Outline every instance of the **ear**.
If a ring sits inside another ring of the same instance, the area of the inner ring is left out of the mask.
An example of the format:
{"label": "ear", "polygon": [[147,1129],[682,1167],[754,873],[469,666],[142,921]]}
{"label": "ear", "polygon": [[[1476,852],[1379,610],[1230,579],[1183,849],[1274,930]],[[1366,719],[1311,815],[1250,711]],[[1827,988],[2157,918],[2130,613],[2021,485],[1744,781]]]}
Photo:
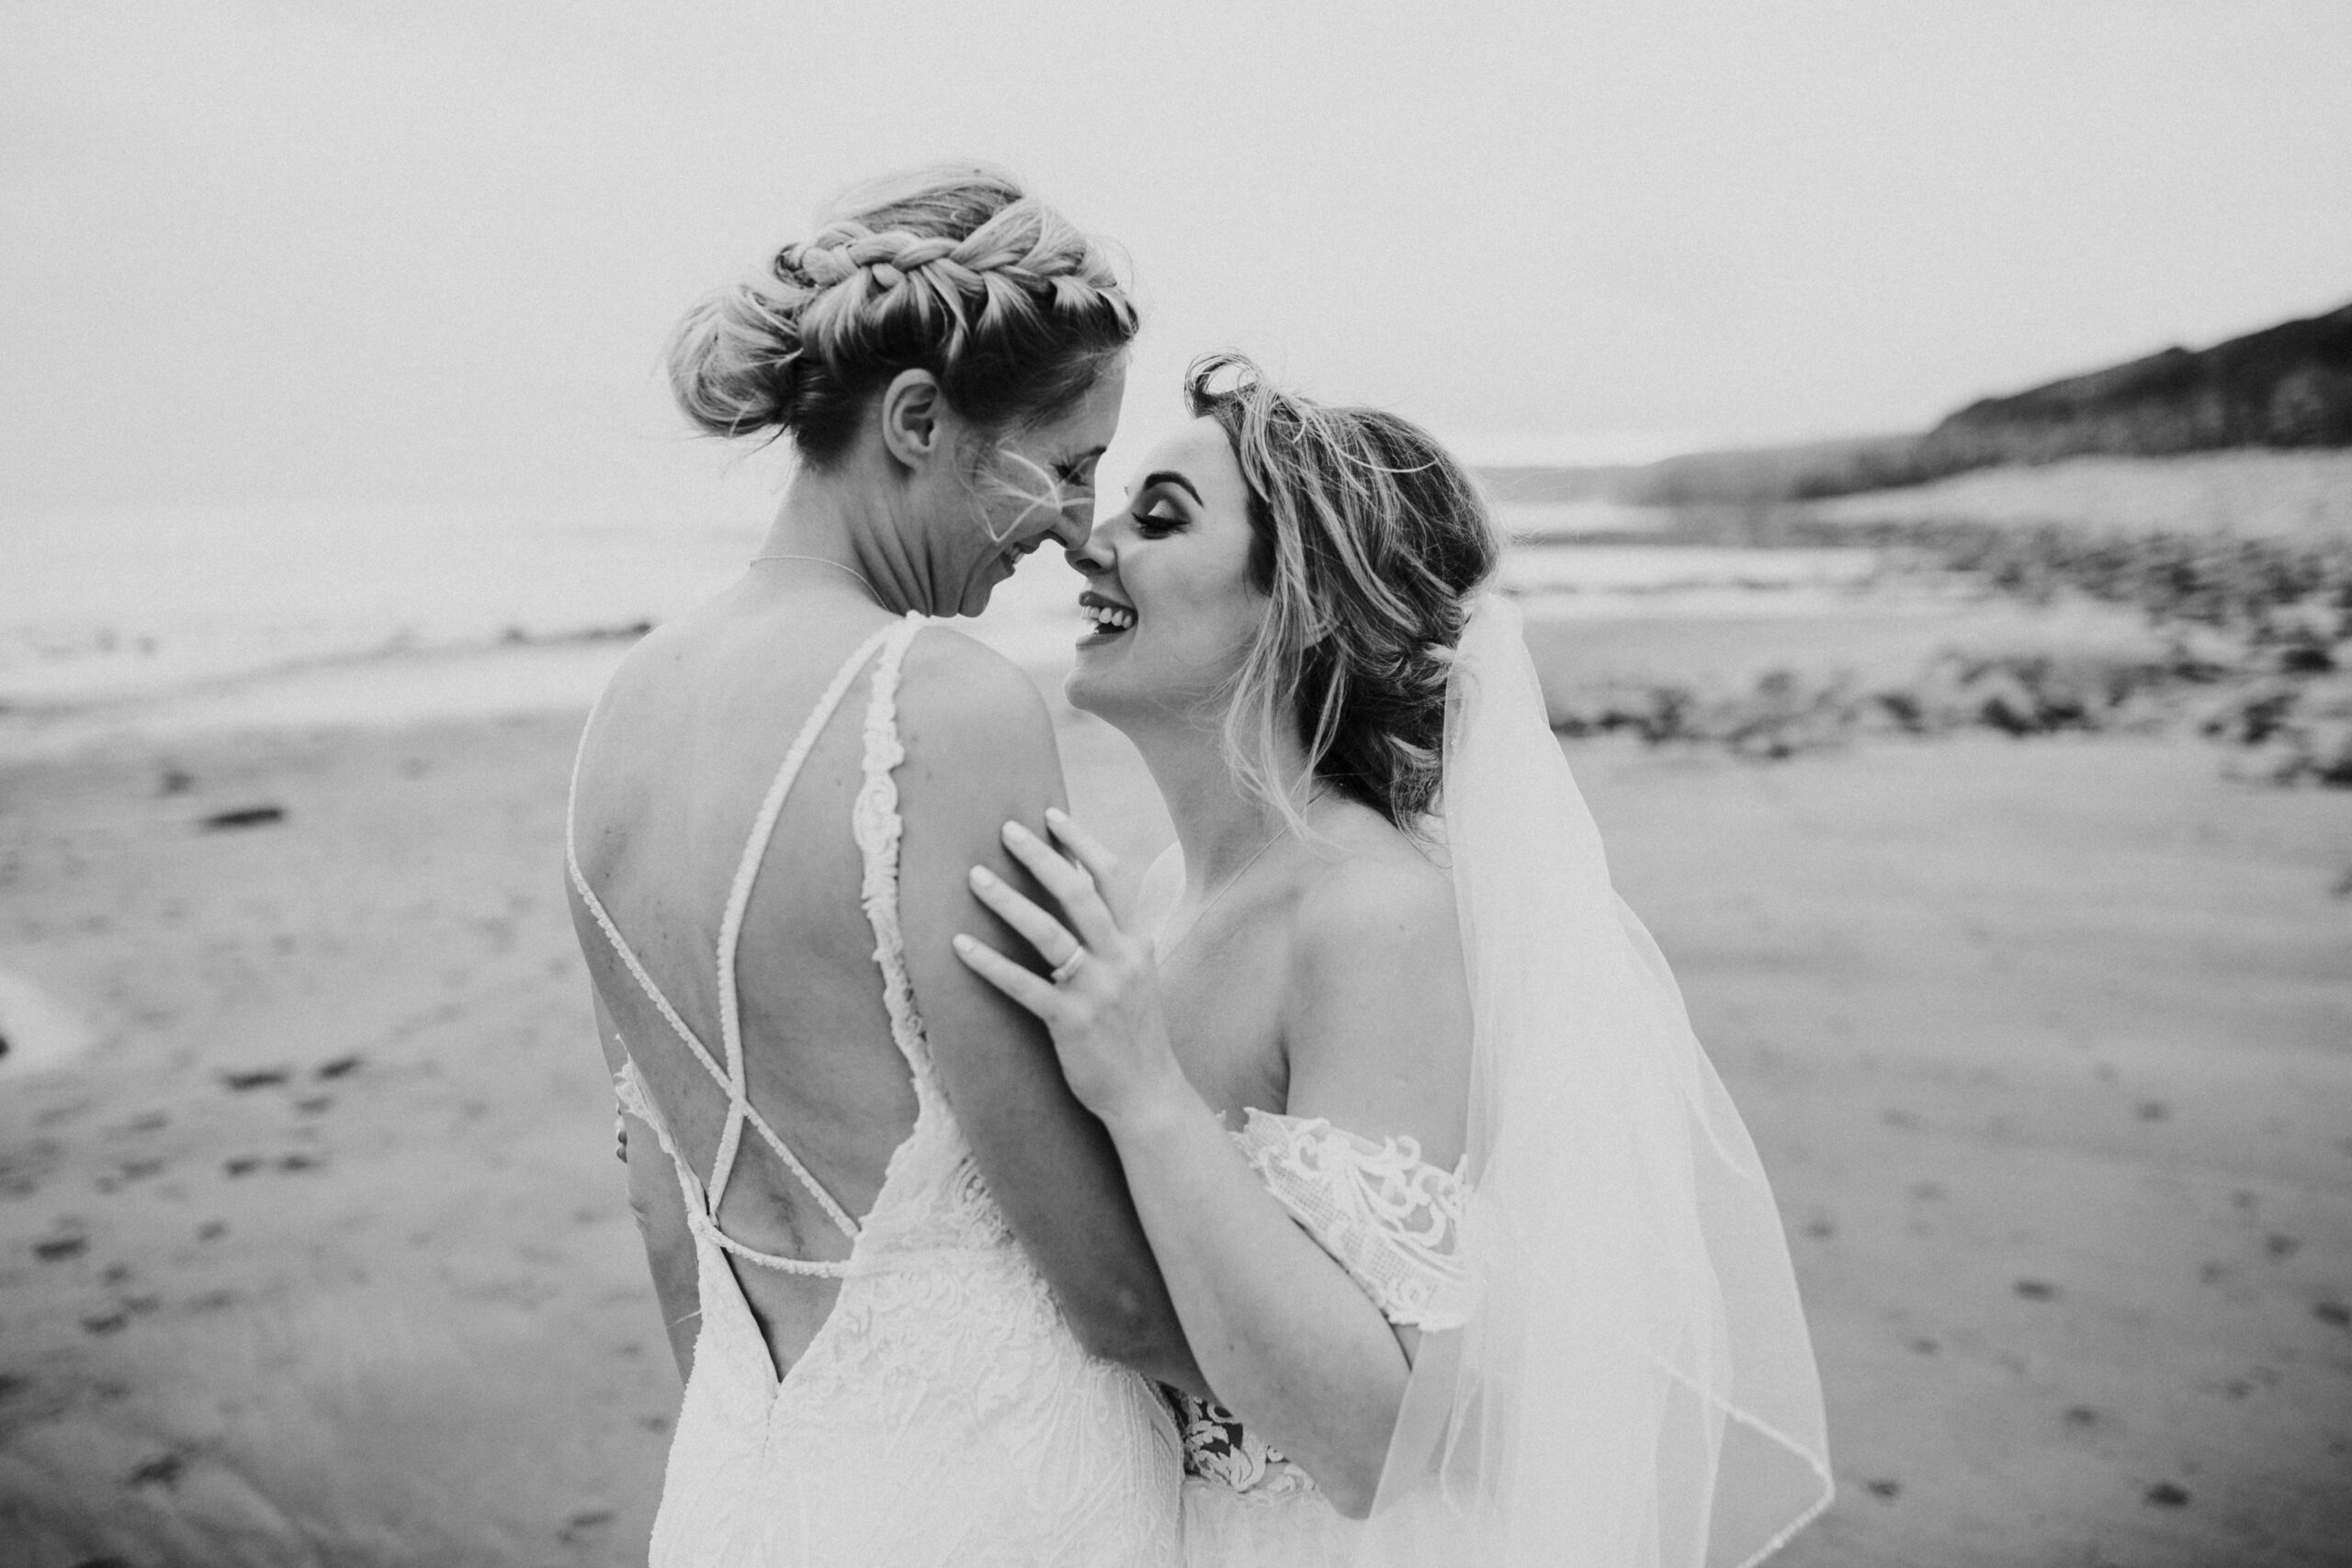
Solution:
{"label": "ear", "polygon": [[945,426],[946,405],[935,377],[926,369],[911,368],[900,371],[885,389],[880,400],[881,434],[887,448],[897,460],[910,468],[922,468],[940,451],[950,435]]}

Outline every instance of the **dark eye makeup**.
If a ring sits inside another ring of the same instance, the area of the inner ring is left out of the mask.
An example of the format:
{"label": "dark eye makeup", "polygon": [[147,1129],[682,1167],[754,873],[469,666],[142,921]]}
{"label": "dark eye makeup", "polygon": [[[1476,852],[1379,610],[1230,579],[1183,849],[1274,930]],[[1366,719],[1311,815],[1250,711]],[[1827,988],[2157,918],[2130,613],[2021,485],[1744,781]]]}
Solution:
{"label": "dark eye makeup", "polygon": [[1136,503],[1132,514],[1139,529],[1148,535],[1165,534],[1184,525],[1186,521],[1180,509],[1166,497],[1148,496]]}

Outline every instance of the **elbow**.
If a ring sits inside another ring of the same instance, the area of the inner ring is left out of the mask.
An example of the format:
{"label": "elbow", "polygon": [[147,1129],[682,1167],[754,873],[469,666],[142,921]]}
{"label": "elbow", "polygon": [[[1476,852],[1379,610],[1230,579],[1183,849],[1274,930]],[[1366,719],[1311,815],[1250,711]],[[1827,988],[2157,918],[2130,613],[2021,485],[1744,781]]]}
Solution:
{"label": "elbow", "polygon": [[1329,1478],[1317,1477],[1317,1483],[1335,1510],[1349,1520],[1363,1521],[1371,1514],[1377,1489],[1385,1456],[1374,1456],[1367,1462],[1351,1462],[1346,1468],[1346,1473]]}
{"label": "elbow", "polygon": [[1189,1364],[1189,1351],[1160,1314],[1153,1314],[1136,1292],[1123,1290],[1084,1301],[1064,1301],[1064,1310],[1074,1336],[1087,1354],[1168,1382],[1170,1371]]}
{"label": "elbow", "polygon": [[1393,1408],[1387,1420],[1380,1423],[1377,1441],[1362,1440],[1368,1436],[1363,1427],[1357,1427],[1358,1439],[1324,1469],[1331,1473],[1315,1472],[1316,1481],[1335,1510],[1351,1520],[1363,1520],[1370,1515],[1385,1469],[1395,1422]]}
{"label": "elbow", "polygon": [[1140,1303],[1124,1297],[1118,1299],[1071,1304],[1067,1313],[1075,1337],[1089,1355],[1132,1367],[1151,1357],[1159,1348],[1158,1337]]}

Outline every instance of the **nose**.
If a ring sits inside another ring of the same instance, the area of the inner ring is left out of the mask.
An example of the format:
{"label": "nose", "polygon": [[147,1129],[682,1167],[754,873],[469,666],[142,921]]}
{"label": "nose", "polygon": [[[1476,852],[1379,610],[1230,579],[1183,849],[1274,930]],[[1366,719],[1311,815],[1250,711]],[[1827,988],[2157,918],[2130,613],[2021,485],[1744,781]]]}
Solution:
{"label": "nose", "polygon": [[1091,515],[1092,509],[1091,493],[1083,506],[1066,506],[1057,512],[1054,525],[1048,529],[1048,536],[1062,544],[1067,550],[1073,551],[1085,547],[1091,527]]}
{"label": "nose", "polygon": [[1107,525],[1097,525],[1066,551],[1065,559],[1072,569],[1090,577],[1110,571],[1114,562],[1109,544]]}

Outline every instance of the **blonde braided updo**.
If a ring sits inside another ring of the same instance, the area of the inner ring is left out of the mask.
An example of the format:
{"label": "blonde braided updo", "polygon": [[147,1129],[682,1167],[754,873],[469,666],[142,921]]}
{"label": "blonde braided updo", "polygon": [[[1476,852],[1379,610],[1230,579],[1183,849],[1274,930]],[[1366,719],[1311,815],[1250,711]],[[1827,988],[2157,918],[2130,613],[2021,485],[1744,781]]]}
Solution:
{"label": "blonde braided updo", "polygon": [[1275,786],[1270,764],[1278,727],[1289,727],[1305,747],[1312,776],[1374,808],[1408,833],[1439,804],[1449,666],[1476,592],[1499,563],[1502,539],[1471,475],[1428,432],[1381,409],[1325,405],[1271,384],[1249,359],[1229,353],[1195,361],[1186,378],[1190,411],[1220,425],[1249,488],[1250,580],[1272,602],[1235,680],[1225,725],[1228,758],[1244,783],[1295,818],[1296,805]]}
{"label": "blonde braided updo", "polygon": [[989,429],[1050,419],[1080,399],[1136,335],[1137,314],[1100,246],[1001,172],[958,164],[922,169],[857,188],[810,240],[784,246],[763,276],[716,294],[689,311],[670,346],[669,369],[680,407],[705,431],[729,436],[768,430],[789,434],[805,461],[820,468],[843,455],[854,439],[867,400],[901,370],[922,367],[936,376],[948,403],[969,421]]}

